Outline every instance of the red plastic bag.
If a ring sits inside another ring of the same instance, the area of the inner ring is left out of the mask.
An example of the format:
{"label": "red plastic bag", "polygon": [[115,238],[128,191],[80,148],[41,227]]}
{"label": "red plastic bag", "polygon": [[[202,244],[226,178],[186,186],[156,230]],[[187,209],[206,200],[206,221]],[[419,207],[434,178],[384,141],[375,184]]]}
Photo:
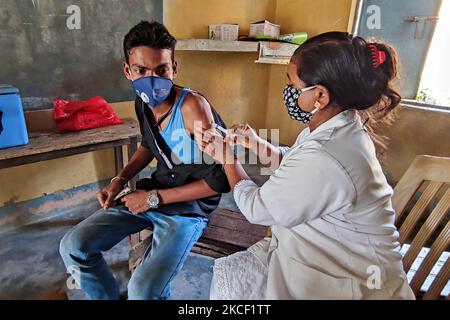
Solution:
{"label": "red plastic bag", "polygon": [[75,131],[87,129],[98,128],[111,125],[122,124],[122,122],[116,115],[111,107],[104,98],[98,96],[84,101],[70,101],[59,99],[55,99],[53,103],[54,107],[53,119],[57,124],[60,131]]}

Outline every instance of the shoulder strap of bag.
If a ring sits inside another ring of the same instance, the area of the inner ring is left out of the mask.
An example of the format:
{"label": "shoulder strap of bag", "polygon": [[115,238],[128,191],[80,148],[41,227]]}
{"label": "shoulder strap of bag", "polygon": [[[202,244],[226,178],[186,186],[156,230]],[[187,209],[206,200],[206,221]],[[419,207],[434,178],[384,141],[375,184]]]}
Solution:
{"label": "shoulder strap of bag", "polygon": [[[150,109],[146,108],[144,103],[141,99],[141,108],[144,120],[144,125],[150,133],[152,136],[154,142],[159,154],[167,167],[170,169],[173,169],[173,164],[170,159],[162,149],[158,143],[155,132],[154,133],[153,128],[150,124],[148,119],[153,119],[152,115],[150,113]],[[161,139],[160,143],[163,143],[166,150],[170,150],[170,149],[165,142]]]}

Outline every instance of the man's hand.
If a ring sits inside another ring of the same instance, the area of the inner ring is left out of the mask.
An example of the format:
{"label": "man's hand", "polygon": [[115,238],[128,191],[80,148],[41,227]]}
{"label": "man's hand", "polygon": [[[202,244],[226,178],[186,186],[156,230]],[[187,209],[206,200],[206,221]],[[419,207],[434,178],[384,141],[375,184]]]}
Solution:
{"label": "man's hand", "polygon": [[117,180],[113,180],[109,185],[102,189],[97,193],[97,198],[100,204],[106,212],[106,210],[107,210],[114,205],[114,198],[122,189],[124,185],[123,181]]}
{"label": "man's hand", "polygon": [[149,197],[150,193],[149,191],[141,190],[136,190],[136,191],[128,195],[121,198],[121,202],[127,207],[129,211],[136,215],[144,212],[149,210],[151,208],[150,207],[147,202],[147,198]]}

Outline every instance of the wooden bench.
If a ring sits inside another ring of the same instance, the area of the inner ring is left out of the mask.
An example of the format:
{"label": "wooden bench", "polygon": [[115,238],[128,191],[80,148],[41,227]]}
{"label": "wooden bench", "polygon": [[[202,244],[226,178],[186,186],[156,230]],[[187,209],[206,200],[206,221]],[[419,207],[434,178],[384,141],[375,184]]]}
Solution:
{"label": "wooden bench", "polygon": [[[4,149],[0,149],[0,169],[12,167],[31,163],[100,150],[110,148],[114,148],[115,154],[115,168],[117,174],[123,167],[123,160],[124,158],[122,146],[126,145],[128,148],[128,158],[137,150],[137,144],[140,139],[140,133],[137,121],[130,119],[124,119],[123,124],[75,132],[59,132],[55,131],[33,132],[29,132],[29,142],[27,145]],[[131,183],[135,182],[137,178],[134,178]]]}
{"label": "wooden bench", "polygon": [[[217,208],[213,213],[208,225],[199,241],[193,247],[192,252],[217,258],[225,256],[246,249],[266,236],[269,228],[262,226],[249,223],[241,213],[221,208]],[[129,255],[129,266],[130,272],[134,270],[140,262],[145,251],[150,244],[152,231],[147,229],[130,236],[130,243],[132,248]]]}
{"label": "wooden bench", "polygon": [[410,285],[417,299],[449,299],[448,295],[442,297],[441,293],[450,281],[450,256],[447,251],[450,245],[450,158],[419,155],[415,159],[395,187],[392,201],[396,214],[396,224],[399,231],[399,242],[403,246],[402,250],[404,254],[403,261],[404,270],[411,275]]}

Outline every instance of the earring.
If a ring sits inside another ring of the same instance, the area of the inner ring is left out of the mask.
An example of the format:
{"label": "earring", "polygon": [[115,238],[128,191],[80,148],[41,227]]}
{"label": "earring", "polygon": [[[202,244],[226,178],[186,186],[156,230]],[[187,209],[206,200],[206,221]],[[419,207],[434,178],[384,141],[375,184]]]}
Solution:
{"label": "earring", "polygon": [[321,105],[317,100],[314,104],[314,108],[316,108],[310,113],[313,114],[320,110],[321,106]]}

